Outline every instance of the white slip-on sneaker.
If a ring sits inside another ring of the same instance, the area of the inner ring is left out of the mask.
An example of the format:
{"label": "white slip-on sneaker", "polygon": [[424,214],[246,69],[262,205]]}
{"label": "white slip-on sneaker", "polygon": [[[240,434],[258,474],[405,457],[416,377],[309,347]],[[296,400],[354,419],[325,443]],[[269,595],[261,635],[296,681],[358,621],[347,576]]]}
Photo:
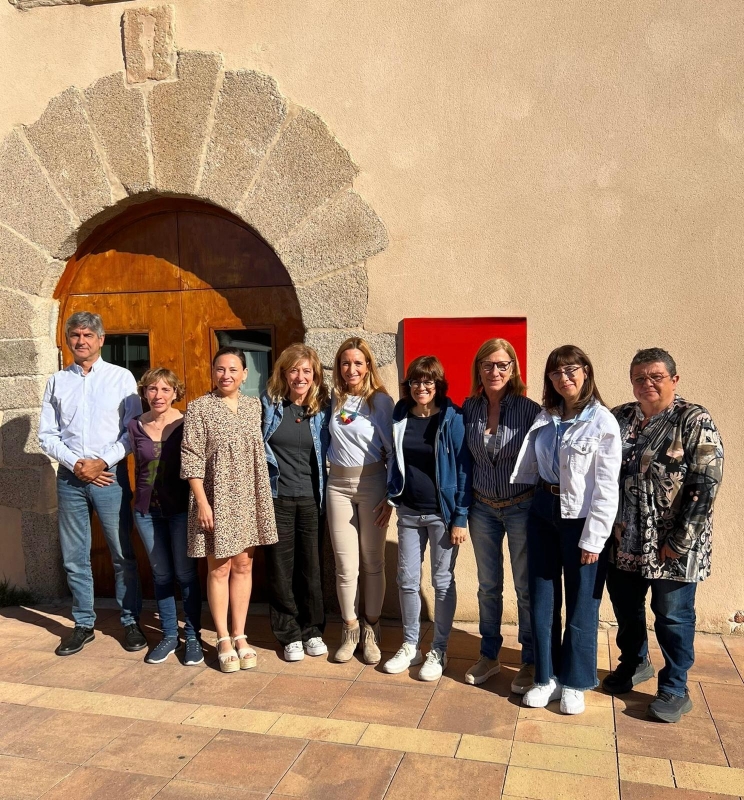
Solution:
{"label": "white slip-on sneaker", "polygon": [[522,704],[529,707],[538,708],[542,708],[548,705],[548,703],[561,698],[562,690],[561,684],[551,677],[549,684],[544,686],[534,686],[525,693],[522,698]]}
{"label": "white slip-on sneaker", "polygon": [[421,651],[415,645],[405,642],[393,657],[385,662],[382,668],[384,673],[393,674],[397,674],[403,672],[413,665],[418,665],[424,660]]}
{"label": "white slip-on sneaker", "polygon": [[328,651],[326,644],[321,637],[314,637],[307,640],[304,644],[305,653],[310,656],[319,656],[327,653]]}
{"label": "white slip-on sneaker", "polygon": [[566,687],[563,687],[561,696],[560,709],[561,713],[569,715],[581,714],[585,709],[584,692]]}
{"label": "white slip-on sneaker", "polygon": [[442,675],[444,669],[446,669],[448,660],[446,654],[438,649],[431,649],[428,653],[424,664],[419,672],[419,680],[426,681],[431,681],[438,680]]}
{"label": "white slip-on sneaker", "polygon": [[285,660],[289,662],[298,661],[304,659],[303,643],[300,641],[296,641],[290,643],[284,647],[284,654]]}

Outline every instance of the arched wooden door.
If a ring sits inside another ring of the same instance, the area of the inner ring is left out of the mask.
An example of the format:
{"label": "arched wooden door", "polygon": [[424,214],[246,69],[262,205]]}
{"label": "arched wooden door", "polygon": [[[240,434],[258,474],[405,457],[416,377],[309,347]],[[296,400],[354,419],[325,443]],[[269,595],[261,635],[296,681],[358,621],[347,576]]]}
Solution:
{"label": "arched wooden door", "polygon": [[[276,355],[289,344],[303,339],[304,333],[298,301],[288,273],[272,249],[241,221],[218,208],[192,201],[160,200],[134,207],[94,232],[69,262],[55,293],[61,304],[58,337],[65,365],[73,361],[63,334],[64,320],[77,311],[87,310],[101,314],[107,332],[103,358],[128,368],[138,377],[150,366],[167,366],[186,380],[186,403],[210,390],[210,362],[220,344],[232,343],[243,348],[249,361],[249,378],[245,391],[255,394],[260,390]],[[96,593],[100,596],[114,596],[113,570],[103,536],[95,522],[91,557]],[[145,596],[152,596],[152,582],[148,559],[135,533],[134,540]],[[259,551],[254,570],[255,599],[263,597],[263,561]]]}

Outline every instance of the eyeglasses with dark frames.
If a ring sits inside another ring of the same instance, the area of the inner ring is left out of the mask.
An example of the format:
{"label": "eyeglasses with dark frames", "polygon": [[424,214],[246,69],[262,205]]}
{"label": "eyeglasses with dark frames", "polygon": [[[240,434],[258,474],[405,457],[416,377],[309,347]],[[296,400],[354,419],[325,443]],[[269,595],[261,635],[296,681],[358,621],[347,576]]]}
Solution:
{"label": "eyeglasses with dark frames", "polygon": [[510,368],[514,362],[513,360],[503,362],[495,362],[484,360],[480,362],[479,366],[481,370],[487,373],[491,373],[495,370],[501,373],[506,373]]}
{"label": "eyeglasses with dark frames", "polygon": [[434,387],[436,382],[430,379],[413,379],[407,381],[409,387],[414,388],[419,387],[423,387],[427,389],[430,389]]}

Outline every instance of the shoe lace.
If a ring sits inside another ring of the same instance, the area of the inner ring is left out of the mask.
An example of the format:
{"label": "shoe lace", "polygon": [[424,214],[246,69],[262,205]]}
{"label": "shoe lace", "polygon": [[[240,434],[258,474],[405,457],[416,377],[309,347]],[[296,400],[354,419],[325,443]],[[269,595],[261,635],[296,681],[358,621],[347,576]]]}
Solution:
{"label": "shoe lace", "polygon": [[300,642],[291,642],[291,643],[287,645],[287,650],[291,651],[298,650],[302,649],[302,643]]}
{"label": "shoe lace", "polygon": [[400,658],[407,659],[412,657],[411,649],[415,651],[411,645],[404,643],[395,654],[394,659]]}
{"label": "shoe lace", "polygon": [[322,639],[319,637],[313,637],[309,639],[308,638],[307,644],[308,646],[313,647],[317,646],[321,644],[322,644]]}
{"label": "shoe lace", "polygon": [[439,664],[442,662],[443,658],[442,654],[437,649],[432,649],[427,653],[426,660],[427,665],[435,664]]}
{"label": "shoe lace", "polygon": [[670,702],[675,698],[672,694],[668,692],[663,690],[658,690],[656,696],[656,697],[664,702]]}

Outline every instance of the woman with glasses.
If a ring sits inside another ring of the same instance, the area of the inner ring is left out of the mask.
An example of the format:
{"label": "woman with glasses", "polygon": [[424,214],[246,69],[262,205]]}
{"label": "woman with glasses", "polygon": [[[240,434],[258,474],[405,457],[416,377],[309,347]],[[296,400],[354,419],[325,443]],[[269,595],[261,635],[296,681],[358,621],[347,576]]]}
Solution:
{"label": "woman with glasses", "polygon": [[[584,692],[597,686],[597,632],[606,558],[602,555],[617,514],[622,446],[618,422],[604,404],[595,383],[593,366],[583,350],[569,344],[555,349],[547,359],[544,376],[543,408],[523,443],[511,480],[538,485],[527,523],[532,627],[535,656],[535,685],[523,696],[523,705],[540,708],[560,698],[560,711],[565,714],[580,714],[585,709]],[[565,597],[566,627],[562,632],[561,611],[563,593]]]}
{"label": "woman with glasses", "polygon": [[[336,662],[347,662],[352,658],[361,640],[364,662],[375,665],[381,659],[379,622],[385,591],[385,540],[391,509],[386,500],[386,460],[392,454],[392,414],[394,403],[383,385],[370,345],[362,338],[352,337],[341,344],[334,360],[329,456],[330,469],[326,500],[330,535],[335,557],[337,593],[343,620],[341,644],[335,655]],[[358,619],[360,561],[364,575],[362,597],[364,609],[363,631]]]}
{"label": "woman with glasses", "polygon": [[447,665],[447,646],[457,602],[454,571],[459,545],[465,541],[470,494],[470,457],[465,441],[465,429],[461,410],[447,397],[447,383],[441,362],[435,356],[423,356],[412,360],[402,385],[402,398],[393,411],[393,435],[394,453],[388,485],[388,502],[397,507],[398,531],[398,582],[403,624],[404,642],[394,657],[384,663],[383,670],[388,673],[399,673],[423,661],[419,647],[420,589],[422,560],[428,543],[430,548],[432,586],[435,592],[435,630],[431,648],[417,677],[424,681],[438,680]]}
{"label": "woman with glasses", "polygon": [[481,641],[480,658],[465,674],[466,683],[477,686],[500,671],[499,652],[503,642],[501,627],[503,607],[503,539],[507,536],[518,609],[519,638],[522,665],[511,684],[512,691],[522,695],[533,683],[533,654],[529,606],[526,521],[535,488],[527,483],[511,484],[510,479],[522,441],[540,411],[540,405],[524,396],[526,387],[521,377],[519,363],[513,346],[505,339],[491,339],[483,343],[473,359],[471,394],[463,406],[467,443],[473,462],[473,502],[468,519],[478,573],[478,597]]}

